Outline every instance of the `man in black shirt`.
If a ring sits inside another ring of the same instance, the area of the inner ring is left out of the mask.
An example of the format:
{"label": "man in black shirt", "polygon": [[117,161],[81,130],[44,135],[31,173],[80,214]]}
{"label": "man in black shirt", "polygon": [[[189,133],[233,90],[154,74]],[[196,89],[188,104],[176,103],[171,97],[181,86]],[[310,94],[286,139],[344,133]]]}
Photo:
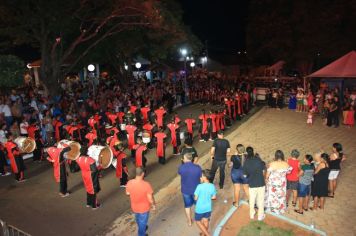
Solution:
{"label": "man in black shirt", "polygon": [[218,134],[218,138],[214,140],[213,144],[211,148],[211,153],[212,163],[211,172],[210,182],[213,183],[217,169],[219,168],[220,176],[219,185],[220,189],[223,189],[224,182],[225,176],[225,168],[227,160],[227,155],[230,151],[230,144],[228,140],[224,139],[223,131],[219,131]]}
{"label": "man in black shirt", "polygon": [[264,203],[265,187],[264,172],[266,167],[264,162],[260,158],[257,153],[255,155],[252,147],[247,147],[246,150],[247,154],[247,158],[244,164],[243,169],[244,174],[248,178],[249,192],[250,216],[251,219],[254,219],[255,211],[254,207],[256,202],[258,209],[258,220],[263,220],[265,216],[264,215]]}

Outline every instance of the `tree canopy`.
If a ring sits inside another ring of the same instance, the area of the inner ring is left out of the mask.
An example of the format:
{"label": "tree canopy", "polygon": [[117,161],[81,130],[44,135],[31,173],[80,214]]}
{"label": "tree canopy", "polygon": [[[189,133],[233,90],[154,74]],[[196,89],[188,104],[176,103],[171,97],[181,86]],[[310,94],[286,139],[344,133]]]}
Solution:
{"label": "tree canopy", "polygon": [[[85,61],[94,50],[105,48],[115,54],[128,55],[139,51],[143,52],[148,48],[151,55],[162,53],[162,49],[166,49],[165,45],[170,46],[178,41],[189,41],[181,20],[178,5],[172,0],[165,1],[151,0],[103,0],[99,1],[91,0],[29,0],[25,1],[17,0],[2,0],[0,4],[0,34],[5,38],[0,42],[2,46],[13,47],[17,45],[28,44],[39,49],[41,56],[41,79],[48,88],[56,88],[59,80],[63,78],[63,74],[71,71]],[[174,11],[177,7],[178,13]]]}
{"label": "tree canopy", "polygon": [[11,55],[0,55],[0,87],[6,88],[10,88],[18,86],[22,84],[25,70],[25,64],[22,60],[15,56]]}

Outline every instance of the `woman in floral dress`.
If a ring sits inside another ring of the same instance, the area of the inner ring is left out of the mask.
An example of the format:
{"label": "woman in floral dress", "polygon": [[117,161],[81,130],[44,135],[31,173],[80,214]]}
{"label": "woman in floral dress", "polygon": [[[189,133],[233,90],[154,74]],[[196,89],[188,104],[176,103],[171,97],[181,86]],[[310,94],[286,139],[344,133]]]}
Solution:
{"label": "woman in floral dress", "polygon": [[284,153],[280,150],[276,150],[274,161],[271,162],[267,170],[266,183],[265,208],[266,206],[267,210],[277,214],[283,214],[286,209],[286,185],[287,183],[286,174],[290,172],[292,168],[288,164],[284,159]]}

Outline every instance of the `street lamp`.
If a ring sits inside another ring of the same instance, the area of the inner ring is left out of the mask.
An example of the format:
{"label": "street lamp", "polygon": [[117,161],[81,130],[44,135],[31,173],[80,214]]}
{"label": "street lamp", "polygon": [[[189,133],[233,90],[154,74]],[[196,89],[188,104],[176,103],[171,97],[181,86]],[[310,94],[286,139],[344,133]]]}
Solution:
{"label": "street lamp", "polygon": [[194,68],[195,67],[195,63],[193,62],[191,62],[190,65],[190,67]]}
{"label": "street lamp", "polygon": [[89,72],[93,72],[95,70],[95,66],[93,64],[89,64],[87,68]]}
{"label": "street lamp", "polygon": [[180,51],[182,55],[182,56],[186,56],[187,54],[187,49],[183,48],[184,49],[180,49]]}
{"label": "street lamp", "polygon": [[140,62],[137,62],[135,65],[136,68],[139,69],[140,69],[142,65],[141,64]]}

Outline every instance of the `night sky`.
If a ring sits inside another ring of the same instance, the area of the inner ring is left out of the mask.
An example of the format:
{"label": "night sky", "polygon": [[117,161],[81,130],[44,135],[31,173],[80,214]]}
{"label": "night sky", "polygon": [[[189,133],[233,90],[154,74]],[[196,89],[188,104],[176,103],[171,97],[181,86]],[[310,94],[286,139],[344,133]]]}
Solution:
{"label": "night sky", "polygon": [[217,54],[224,55],[229,55],[236,54],[238,50],[245,50],[245,33],[248,4],[248,0],[178,0],[181,2],[184,13],[184,21],[186,25],[190,26],[192,30],[204,44],[207,39],[208,42],[209,55]]}

